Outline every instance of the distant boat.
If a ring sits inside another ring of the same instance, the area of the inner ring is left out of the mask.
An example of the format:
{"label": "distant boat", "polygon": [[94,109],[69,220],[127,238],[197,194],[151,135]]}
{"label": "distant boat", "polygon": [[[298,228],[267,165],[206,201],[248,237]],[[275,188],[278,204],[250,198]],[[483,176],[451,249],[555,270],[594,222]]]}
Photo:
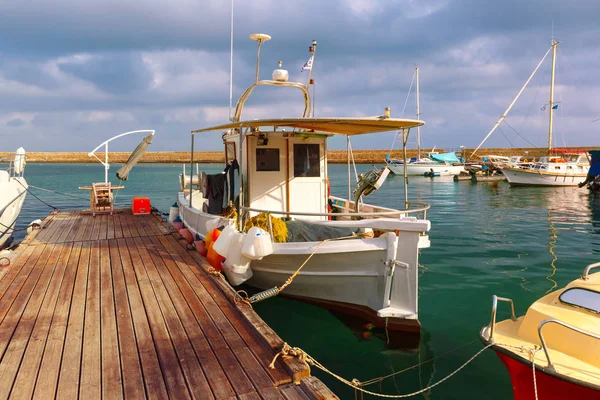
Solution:
{"label": "distant boat", "polygon": [[[591,269],[600,267],[600,263],[587,265],[581,277],[573,281],[564,288],[545,295],[530,306],[525,316],[517,318],[514,311],[514,302],[510,299],[493,296],[491,323],[480,331],[480,337],[483,343],[493,349],[506,367],[511,377],[514,399],[521,400],[537,398],[542,399],[600,399],[600,272],[589,274]],[[496,323],[496,316],[498,301],[509,302],[512,310],[512,317]]]}
{"label": "distant boat", "polygon": [[7,241],[13,234],[16,220],[20,213],[26,194],[28,188],[28,184],[23,176],[26,162],[25,151],[23,148],[19,148],[16,152],[8,155],[5,158],[0,160],[0,163],[8,163],[7,169],[0,170],[0,247],[3,247]]}
{"label": "distant boat", "polygon": [[[458,175],[465,170],[464,166],[456,156],[455,153],[447,153],[439,154],[432,151],[427,157],[421,158],[420,137],[420,127],[417,127],[417,157],[412,159],[406,163],[406,175],[415,175],[422,176],[426,173],[433,172],[441,176]],[[392,159],[386,154],[385,162],[391,172],[397,175],[404,175],[405,166],[403,160]],[[416,117],[418,121],[420,117],[419,90],[419,68],[415,67],[416,95]]]}
{"label": "distant boat", "polygon": [[524,168],[521,166],[507,166],[501,169],[510,184],[514,186],[576,186],[585,180],[589,169],[589,161],[585,151],[563,151],[564,155],[558,156],[552,154],[553,115],[558,106],[554,101],[554,88],[556,56],[556,50],[559,43],[553,39],[551,47],[552,55],[552,66],[551,75],[550,96],[548,105],[549,115],[548,150],[548,157],[542,158],[539,162],[533,163]]}

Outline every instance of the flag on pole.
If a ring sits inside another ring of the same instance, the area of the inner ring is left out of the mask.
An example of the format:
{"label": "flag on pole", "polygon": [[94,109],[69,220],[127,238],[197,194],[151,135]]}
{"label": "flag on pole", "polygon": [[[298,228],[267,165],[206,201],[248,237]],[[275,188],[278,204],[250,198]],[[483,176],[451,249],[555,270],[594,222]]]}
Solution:
{"label": "flag on pole", "polygon": [[308,60],[303,66],[301,69],[301,73],[302,72],[305,70],[311,70],[312,68],[313,61],[313,57],[311,56]]}
{"label": "flag on pole", "polygon": [[559,105],[557,104],[553,105],[552,108],[553,110],[557,110],[559,107]]}

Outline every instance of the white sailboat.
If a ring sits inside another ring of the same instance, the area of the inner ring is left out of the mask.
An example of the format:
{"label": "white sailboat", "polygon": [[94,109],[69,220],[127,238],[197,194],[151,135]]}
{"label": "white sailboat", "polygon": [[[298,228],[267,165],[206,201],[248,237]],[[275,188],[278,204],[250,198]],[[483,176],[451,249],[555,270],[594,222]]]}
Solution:
{"label": "white sailboat", "polygon": [[[229,236],[242,235],[246,241],[250,235],[245,233],[250,218],[262,215],[269,225],[265,229],[272,241],[272,252],[260,259],[252,259],[249,269],[240,267],[240,247],[232,241],[223,267],[232,282],[241,277],[250,285],[260,289],[269,289],[264,297],[278,293],[310,301],[333,309],[362,317],[387,330],[419,331],[418,312],[418,257],[420,248],[429,247],[428,231],[431,223],[426,219],[427,204],[409,202],[405,191],[404,208],[399,210],[361,203],[361,195],[374,191],[383,183],[388,171],[373,171],[363,176],[352,196],[351,183],[355,177],[348,175],[348,198],[330,196],[327,166],[327,139],[335,135],[345,135],[349,145],[351,136],[385,131],[404,130],[407,136],[409,129],[423,125],[422,121],[391,118],[387,108],[384,116],[361,118],[311,118],[311,98],[308,85],[288,81],[288,72],[280,68],[274,71],[272,80],[258,80],[261,44],[271,38],[267,35],[256,34],[249,37],[258,42],[258,56],[255,81],[239,99],[230,123],[192,131],[192,160],[194,137],[216,131],[222,137],[228,166],[226,174],[207,175],[202,173],[190,178],[182,176],[183,187],[177,202],[179,216],[188,230],[203,239],[214,235],[214,227],[226,225]],[[301,91],[304,101],[304,111],[301,118],[272,118],[260,120],[241,120],[244,103],[258,85],[277,87],[291,87]],[[283,224],[288,232],[284,241],[274,241],[275,223]],[[314,61],[316,42],[312,42],[310,67]],[[239,216],[229,218],[233,204]],[[224,184],[225,198],[220,196]],[[352,157],[348,145],[348,161]],[[292,276],[289,286],[284,284]]]}
{"label": "white sailboat", "polygon": [[25,149],[19,148],[15,153],[7,155],[4,159],[0,160],[0,163],[7,163],[8,167],[4,170],[0,170],[0,247],[3,246],[13,233],[16,220],[20,213],[26,194],[28,188],[28,184],[23,176],[26,162],[25,155]]}
{"label": "white sailboat", "polygon": [[553,155],[552,139],[553,133],[553,121],[554,111],[559,106],[554,101],[554,92],[556,57],[556,52],[559,42],[553,38],[551,46],[511,104],[471,156],[476,152],[503,120],[531,80],[550,52],[552,53],[552,63],[549,102],[547,106],[549,111],[548,156],[534,163],[524,163],[512,166],[508,165],[500,169],[506,177],[508,182],[513,186],[576,186],[585,180],[589,169],[589,159],[585,150],[561,150],[562,155]]}
{"label": "white sailboat", "polygon": [[[404,161],[390,158],[386,154],[386,165],[395,175],[403,175],[406,168],[406,175],[416,175],[420,176],[431,173],[442,176],[458,175],[465,170],[464,165],[460,164],[458,159],[454,154],[454,158],[448,158],[453,154],[447,153],[443,155],[450,160],[448,161],[442,158],[437,160],[434,158],[439,154],[432,151],[425,157],[421,158],[420,127],[417,127],[417,157],[406,163]],[[419,68],[415,66],[415,75],[416,119],[420,120],[419,80]]]}

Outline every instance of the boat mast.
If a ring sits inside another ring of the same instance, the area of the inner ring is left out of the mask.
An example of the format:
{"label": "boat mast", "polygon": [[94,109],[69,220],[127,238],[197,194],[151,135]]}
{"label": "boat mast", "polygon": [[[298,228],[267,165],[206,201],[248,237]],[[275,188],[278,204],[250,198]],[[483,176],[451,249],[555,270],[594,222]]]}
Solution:
{"label": "boat mast", "polygon": [[[419,90],[419,68],[415,66],[416,88],[416,119],[420,121]],[[420,126],[418,126],[417,129],[417,160],[420,160],[421,156],[420,149]]]}
{"label": "boat mast", "polygon": [[559,42],[552,38],[552,60],[551,79],[549,103],[549,126],[548,149],[548,153],[552,152],[552,144],[553,124],[554,92],[555,73],[556,57],[556,50]]}

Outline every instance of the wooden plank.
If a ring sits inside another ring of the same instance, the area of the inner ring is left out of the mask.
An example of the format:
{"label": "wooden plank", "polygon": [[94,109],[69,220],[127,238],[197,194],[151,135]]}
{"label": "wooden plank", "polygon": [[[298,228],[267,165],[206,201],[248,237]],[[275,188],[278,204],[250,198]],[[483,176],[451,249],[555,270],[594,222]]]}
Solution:
{"label": "wooden plank", "polygon": [[110,251],[107,240],[100,240],[100,278],[101,332],[101,351],[102,397],[105,399],[123,399],[123,388],[121,376],[120,355],[116,321],[115,300],[113,288],[111,268]]}
{"label": "wooden plank", "polygon": [[126,212],[124,212],[120,214],[120,219],[123,236],[123,238],[129,238],[133,236],[131,230],[131,222]]}
{"label": "wooden plank", "polygon": [[281,386],[278,388],[280,392],[286,400],[310,400],[309,398],[299,386],[295,384],[289,384]]}
{"label": "wooden plank", "polygon": [[[121,259],[118,246],[116,241],[112,240],[108,242],[110,253],[111,272],[114,291],[114,302],[116,309],[116,316],[117,328],[122,374],[124,397],[130,399],[139,399],[145,397],[144,381],[138,351],[127,291],[124,278]],[[158,369],[158,361],[156,358],[156,364]],[[159,380],[162,381],[162,375]]]}
{"label": "wooden plank", "polygon": [[143,301],[147,318],[151,329],[161,368],[170,397],[181,398],[188,398],[190,397],[187,389],[184,376],[175,353],[167,328],[160,312],[160,309],[142,261],[136,247],[131,240],[126,241],[127,247]]}
{"label": "wooden plank", "polygon": [[309,399],[314,400],[335,399],[339,398],[326,386],[320,380],[313,376],[311,376],[304,379],[300,382],[300,386]]}
{"label": "wooden plank", "polygon": [[31,333],[28,344],[20,363],[20,367],[16,376],[13,389],[10,395],[12,399],[30,399],[33,393],[37,378],[38,373],[56,306],[60,289],[62,285],[66,269],[63,267],[67,264],[73,245],[74,244],[70,243],[59,247],[62,247],[55,270],[38,314],[32,318],[35,324]]}
{"label": "wooden plank", "polygon": [[151,229],[146,230],[147,224],[145,221],[148,217],[145,215],[132,215],[131,217],[140,237],[144,237],[149,236],[152,234]]}
{"label": "wooden plank", "polygon": [[115,237],[116,239],[123,238],[123,233],[121,225],[121,214],[116,212],[113,216],[113,221],[115,233]]}
{"label": "wooden plank", "polygon": [[156,217],[156,215],[151,214],[146,216],[145,220],[148,226],[147,230],[151,229],[153,235],[162,235],[164,234],[163,230],[161,230],[160,226],[163,222],[162,221],[162,217],[159,221]]}
{"label": "wooden plank", "polygon": [[191,340],[192,345],[216,399],[223,399],[235,396],[232,388],[225,374],[211,348],[203,330],[216,334],[219,340],[223,340],[204,308],[173,261],[164,250],[159,242],[151,242],[147,237],[144,242],[160,275],[178,313],[186,331]]}
{"label": "wooden plank", "polygon": [[89,222],[86,226],[86,228],[81,237],[82,242],[83,241],[87,241],[91,239],[92,237],[92,233],[94,230],[94,226],[97,222],[97,218],[94,216],[90,214],[86,214],[86,217],[89,218]]}
{"label": "wooden plank", "polygon": [[136,237],[145,236],[145,232],[139,227],[138,220],[138,216],[134,216],[130,211],[125,213],[126,217],[130,222],[130,229],[132,233],[132,237]]}
{"label": "wooden plank", "polygon": [[47,235],[50,230],[56,222],[56,217],[59,211],[55,211],[48,215],[42,222],[40,231],[32,242],[32,244],[36,244],[44,242]]}
{"label": "wooden plank", "polygon": [[[8,398],[22,358],[35,323],[36,318],[55,270],[56,264],[63,246],[55,246],[47,260],[41,260],[38,269],[43,270],[34,287],[32,287],[28,294],[30,294],[27,304],[19,318],[18,323],[15,328],[7,322],[14,322],[10,317],[5,319],[0,329],[2,331],[0,336],[6,340],[0,343],[0,357],[2,361],[0,364],[0,398]],[[21,307],[15,300],[16,311],[20,311]],[[5,334],[4,327],[13,332],[10,334]]]}
{"label": "wooden plank", "polygon": [[117,242],[124,276],[137,343],[139,351],[139,355],[145,380],[146,391],[149,398],[157,398],[161,399],[168,398],[167,391],[158,356],[155,346],[138,284],[129,252],[124,239],[119,239]]}
{"label": "wooden plank", "polygon": [[71,238],[74,242],[78,242],[83,241],[86,230],[92,222],[92,219],[89,213],[80,212],[79,215],[80,222],[78,225],[77,229],[74,229],[71,234]]}
{"label": "wooden plank", "polygon": [[144,242],[139,238],[132,241],[136,246],[155,294],[159,306],[166,324],[168,332],[176,352],[191,395],[195,398],[213,398],[209,385],[194,351],[193,347],[168,293]]}
{"label": "wooden plank", "polygon": [[101,398],[101,336],[100,313],[100,273],[99,269],[100,259],[99,241],[92,241],[90,244],[90,256],[84,325],[79,396],[88,399],[97,399]]}
{"label": "wooden plank", "polygon": [[90,236],[90,240],[98,240],[100,236],[100,234],[103,224],[102,219],[103,215],[97,213],[95,217],[91,217],[94,219],[94,223]]}
{"label": "wooden plank", "polygon": [[108,217],[107,232],[107,239],[114,239],[115,237],[115,230],[114,226],[115,216],[117,214],[113,214],[113,215]]}
{"label": "wooden plank", "polygon": [[56,391],[66,332],[73,291],[82,244],[77,242],[72,248],[58,296],[57,303],[45,348],[39,371],[34,393],[34,399],[45,399],[53,397]]}
{"label": "wooden plank", "polygon": [[66,212],[58,212],[55,218],[55,222],[52,227],[47,234],[44,240],[47,243],[56,243],[56,239],[61,233],[64,227],[70,218]]}
{"label": "wooden plank", "polygon": [[261,397],[255,392],[251,392],[246,394],[238,396],[238,399],[243,400],[261,400]]}
{"label": "wooden plank", "polygon": [[267,388],[259,390],[260,398],[263,400],[285,400],[285,399],[278,388],[270,387],[272,388]]}
{"label": "wooden plank", "polygon": [[[15,260],[11,261],[11,265],[7,267],[2,267],[1,275],[0,280],[0,298],[1,300],[5,293],[11,285],[14,280],[19,274],[22,268],[27,265],[31,264],[29,261],[33,253],[36,248],[33,246],[27,246],[24,250],[18,252],[18,256]],[[1,317],[0,320],[1,323]]]}
{"label": "wooden plank", "polygon": [[60,234],[56,238],[56,243],[62,243],[66,241],[72,242],[71,235],[70,235],[72,230],[77,228],[80,220],[79,213],[78,211],[71,211],[65,224],[62,228]]}
{"label": "wooden plank", "polygon": [[[250,325],[240,319],[240,313],[247,308],[251,314],[255,312],[249,307],[240,307],[236,306],[227,300],[220,290],[214,291],[215,297],[209,296],[209,298],[201,297],[205,304],[215,303],[216,300],[219,304],[217,307],[224,315],[223,319],[230,322],[235,325],[235,329],[247,345],[252,351],[260,364],[265,368],[266,372],[277,385],[290,382],[292,378],[284,372],[283,363],[278,359],[276,364],[280,367],[272,370],[265,367],[270,363],[276,352],[267,346],[263,340],[258,338],[256,328],[252,325]],[[179,256],[184,264],[178,264],[189,282],[193,279],[199,280],[202,288],[215,288],[215,284],[219,281],[213,281],[199,264],[194,262],[194,260],[202,262],[201,260],[197,260],[196,257],[201,258],[197,252],[189,252],[171,235],[167,236],[157,237],[160,241],[171,254],[174,259]],[[231,341],[232,337],[226,338]],[[196,277],[191,279],[190,275]]]}
{"label": "wooden plank", "polygon": [[156,220],[158,229],[160,230],[162,234],[168,234],[172,232],[172,227],[159,215],[152,215],[152,219]]}
{"label": "wooden plank", "polygon": [[91,242],[87,241],[82,243],[82,249],[78,264],[78,268],[72,298],[60,371],[56,397],[60,399],[78,399],[82,348],[86,302],[86,297],[90,257],[90,246]]}
{"label": "wooden plank", "polygon": [[[44,263],[51,254],[54,246],[39,245],[36,249],[27,266],[23,268],[3,297],[0,301],[0,338],[3,338],[0,342],[0,361],[25,308],[33,290],[37,283],[40,276],[44,269]],[[42,260],[41,264],[36,268],[32,268],[37,264],[38,260]]]}

